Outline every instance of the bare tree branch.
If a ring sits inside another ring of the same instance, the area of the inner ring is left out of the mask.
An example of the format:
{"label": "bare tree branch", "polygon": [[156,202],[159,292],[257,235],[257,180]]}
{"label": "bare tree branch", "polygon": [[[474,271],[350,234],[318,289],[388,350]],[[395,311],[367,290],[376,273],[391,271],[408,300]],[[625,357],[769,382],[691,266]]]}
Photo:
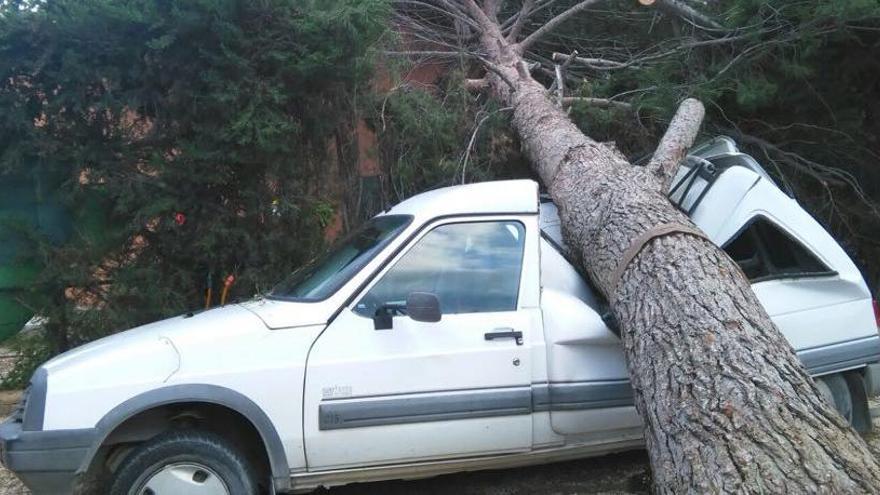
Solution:
{"label": "bare tree branch", "polygon": [[599,108],[608,109],[614,109],[628,111],[633,111],[633,106],[629,103],[604,98],[588,97],[565,97],[561,100],[564,107],[568,107],[574,104],[583,103]]}
{"label": "bare tree branch", "polygon": [[382,132],[386,131],[387,128],[385,114],[387,104],[389,99],[392,95],[394,93],[402,87],[407,85],[407,83],[398,83],[387,92],[383,100],[380,113],[380,120],[382,124]]}
{"label": "bare tree branch", "polygon": [[705,112],[705,108],[699,100],[688,98],[681,103],[659,144],[647,167],[651,171],[661,180],[663,191],[667,189],[678,165],[685,156],[697,137]]}
{"label": "bare tree branch", "polygon": [[463,12],[455,8],[448,1],[442,1],[445,7],[441,7],[432,3],[415,0],[395,0],[397,4],[413,5],[426,8],[442,14],[450,16],[475,28],[479,27],[474,20]]}
{"label": "bare tree branch", "polygon": [[615,67],[624,65],[625,63],[602,58],[584,57],[577,56],[571,57],[573,56],[564,53],[554,52],[552,55],[552,61],[557,62],[564,61],[575,62],[579,64],[605,66],[610,66]]}
{"label": "bare tree branch", "polygon": [[463,2],[473,18],[479,25],[484,34],[490,34],[494,37],[499,39],[502,37],[499,24],[488,16],[480,7],[475,0],[460,0]]}
{"label": "bare tree branch", "polygon": [[558,64],[554,65],[555,77],[555,86],[557,94],[557,104],[561,107],[563,103],[564,91],[564,82],[563,71],[562,67]]}
{"label": "bare tree branch", "polygon": [[565,72],[568,68],[571,63],[571,61],[577,58],[579,53],[577,50],[573,50],[571,54],[563,61],[562,68],[563,72]]}
{"label": "bare tree branch", "polygon": [[524,0],[522,7],[516,17],[516,19],[507,37],[508,41],[514,42],[518,39],[520,32],[524,26],[534,6],[535,0]]}
{"label": "bare tree branch", "polygon": [[499,0],[483,0],[483,9],[487,16],[491,19],[496,22],[498,21],[497,15],[500,7],[500,3]]}
{"label": "bare tree branch", "polygon": [[481,24],[485,21],[489,20],[484,11],[480,7],[475,0],[461,0],[464,5],[464,7]]}
{"label": "bare tree branch", "polygon": [[494,73],[502,80],[507,84],[511,91],[516,91],[516,86],[513,81],[509,78],[499,66],[481,57],[477,57],[480,61],[486,68],[488,70]]}
{"label": "bare tree branch", "polygon": [[[445,27],[437,25],[426,19],[421,19],[411,16],[396,15],[392,18],[392,22],[396,24],[399,32],[403,35],[407,45],[412,47],[412,38],[421,41],[426,41],[429,50],[438,47],[447,47],[451,51],[459,51],[462,47],[462,38],[461,33]],[[470,27],[470,25],[456,20],[456,26],[465,27]]]}
{"label": "bare tree branch", "polygon": [[469,158],[478,133],[484,122],[494,115],[500,112],[512,110],[514,107],[504,107],[491,112],[486,115],[477,123],[464,153],[461,175],[461,182],[463,185],[466,181],[466,174]]}
{"label": "bare tree branch", "polygon": [[574,5],[565,11],[548,21],[541,27],[532,33],[519,43],[521,52],[523,52],[536,42],[557,28],[567,20],[576,14],[600,2],[602,0],[584,0]]}
{"label": "bare tree branch", "polygon": [[[533,6],[528,13],[524,22],[535,15],[556,3],[559,0],[536,0]],[[513,26],[520,17],[521,11],[507,18],[501,25],[503,34],[509,34]],[[511,39],[508,41],[516,41]]]}
{"label": "bare tree branch", "polygon": [[451,0],[437,0],[444,5],[449,12],[454,12],[464,17],[469,17],[467,13],[467,9],[464,8],[458,4]]}
{"label": "bare tree branch", "polygon": [[[627,61],[618,61],[601,58],[594,58],[578,57],[574,62],[594,70],[606,71],[624,69],[630,67],[638,67],[645,63],[666,58],[695,48],[732,43],[750,38],[750,34],[740,34],[742,35],[729,36],[707,40],[684,42],[666,51],[634,57]],[[570,56],[559,52],[553,54],[553,61],[564,60]],[[747,48],[748,51],[752,51],[751,48]]]}
{"label": "bare tree branch", "polygon": [[627,66],[627,63],[600,58],[591,58],[575,56],[554,52],[552,55],[553,62],[557,62],[562,61],[568,64],[575,63],[599,70],[606,70],[616,68],[622,68]]}
{"label": "bare tree branch", "polygon": [[562,65],[556,64],[554,66],[554,72],[555,80],[550,89],[551,93],[555,87],[557,93],[557,103],[561,108],[563,105],[563,99],[565,95],[565,88],[566,72],[570,64],[571,60],[577,56],[577,50],[574,50],[569,58],[563,61]]}
{"label": "bare tree branch", "polygon": [[726,129],[725,132],[735,137],[737,141],[758,147],[763,151],[777,156],[782,163],[817,180],[826,190],[829,185],[849,187],[853,190],[859,200],[870,208],[875,216],[880,217],[880,211],[877,206],[864,191],[859,182],[850,172],[840,168],[819,163],[808,159],[796,153],[782,149],[781,147],[761,138],[743,132],[738,129]]}
{"label": "bare tree branch", "polygon": [[685,19],[690,21],[699,27],[708,27],[717,30],[722,30],[725,28],[704,14],[698,11],[687,4],[679,0],[656,0],[658,7]]}
{"label": "bare tree branch", "polygon": [[419,57],[434,57],[449,58],[462,56],[472,58],[477,58],[477,56],[471,53],[462,51],[460,52],[453,51],[425,50],[418,50],[396,51],[390,50],[381,52],[385,55],[390,56]]}

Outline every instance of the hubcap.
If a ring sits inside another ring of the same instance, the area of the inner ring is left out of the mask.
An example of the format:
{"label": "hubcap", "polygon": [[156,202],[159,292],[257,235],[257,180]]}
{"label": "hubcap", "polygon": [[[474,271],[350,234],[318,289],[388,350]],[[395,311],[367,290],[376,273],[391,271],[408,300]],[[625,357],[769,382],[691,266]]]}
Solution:
{"label": "hubcap", "polygon": [[224,481],[211,469],[197,463],[176,463],[165,466],[148,477],[141,487],[135,492],[139,495],[231,495]]}

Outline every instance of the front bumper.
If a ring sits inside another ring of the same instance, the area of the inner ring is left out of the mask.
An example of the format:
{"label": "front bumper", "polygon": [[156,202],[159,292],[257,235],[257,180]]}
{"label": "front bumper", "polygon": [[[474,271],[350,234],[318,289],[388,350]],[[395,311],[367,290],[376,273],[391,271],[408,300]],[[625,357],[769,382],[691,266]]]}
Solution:
{"label": "front bumper", "polygon": [[92,429],[37,431],[23,431],[21,423],[12,418],[0,424],[0,462],[19,477],[22,481],[35,495],[46,494],[64,494],[73,492],[76,473],[87,455],[96,437],[96,431]]}

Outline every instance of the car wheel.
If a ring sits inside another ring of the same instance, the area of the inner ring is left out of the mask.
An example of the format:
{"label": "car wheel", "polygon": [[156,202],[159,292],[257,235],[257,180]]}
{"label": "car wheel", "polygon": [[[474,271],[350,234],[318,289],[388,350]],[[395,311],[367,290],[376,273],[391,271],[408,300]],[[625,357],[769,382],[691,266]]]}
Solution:
{"label": "car wheel", "polygon": [[179,430],[162,434],[146,442],[133,451],[122,463],[115,474],[110,491],[111,495],[222,495],[257,494],[258,490],[253,468],[244,456],[224,438],[213,433],[195,430]]}
{"label": "car wheel", "polygon": [[818,388],[827,401],[841,414],[848,423],[852,424],[853,416],[853,406],[852,399],[849,388],[845,379],[841,374],[837,373],[820,377],[815,380]]}
{"label": "car wheel", "polygon": [[861,371],[850,371],[843,374],[845,380],[848,387],[852,406],[852,414],[850,422],[854,429],[860,433],[865,434],[871,431],[872,427],[872,421],[869,409],[867,391],[863,375]]}

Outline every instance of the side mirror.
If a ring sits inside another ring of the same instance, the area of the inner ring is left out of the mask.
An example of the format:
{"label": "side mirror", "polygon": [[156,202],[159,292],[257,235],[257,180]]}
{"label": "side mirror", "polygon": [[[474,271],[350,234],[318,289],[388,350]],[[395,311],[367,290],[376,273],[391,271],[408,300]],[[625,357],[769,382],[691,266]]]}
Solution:
{"label": "side mirror", "polygon": [[373,317],[374,327],[375,330],[388,330],[393,328],[393,317],[395,313],[399,313],[404,309],[404,305],[390,303],[386,303],[377,308]]}
{"label": "side mirror", "polygon": [[424,322],[437,322],[441,320],[441,313],[439,301],[435,294],[424,292],[413,292],[408,295],[405,304],[395,303],[386,303],[379,306],[376,310],[373,317],[374,327],[375,330],[388,330],[393,328],[393,317],[396,315],[407,315],[415,321]]}
{"label": "side mirror", "polygon": [[422,322],[439,322],[442,317],[439,300],[435,294],[426,292],[412,292],[407,296],[406,305],[406,311],[408,315],[412,320]]}

